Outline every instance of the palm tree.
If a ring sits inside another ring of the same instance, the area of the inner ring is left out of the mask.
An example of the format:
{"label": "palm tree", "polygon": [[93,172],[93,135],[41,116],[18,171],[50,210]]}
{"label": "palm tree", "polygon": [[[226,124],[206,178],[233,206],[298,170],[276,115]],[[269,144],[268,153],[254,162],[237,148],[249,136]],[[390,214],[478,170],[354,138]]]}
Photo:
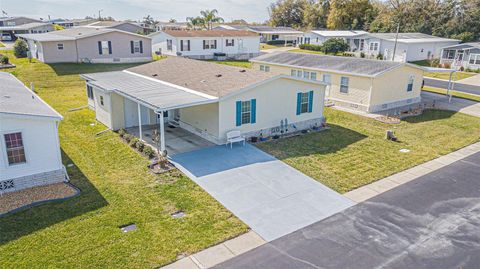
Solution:
{"label": "palm tree", "polygon": [[200,11],[200,12],[203,17],[203,21],[206,28],[210,30],[213,28],[213,23],[215,23],[224,22],[223,18],[217,16],[218,12],[216,9],[212,9],[214,10],[208,10]]}
{"label": "palm tree", "polygon": [[195,17],[187,17],[186,19],[188,23],[188,26],[194,30],[196,30],[198,26],[206,25],[205,24],[203,20],[204,19],[199,16]]}

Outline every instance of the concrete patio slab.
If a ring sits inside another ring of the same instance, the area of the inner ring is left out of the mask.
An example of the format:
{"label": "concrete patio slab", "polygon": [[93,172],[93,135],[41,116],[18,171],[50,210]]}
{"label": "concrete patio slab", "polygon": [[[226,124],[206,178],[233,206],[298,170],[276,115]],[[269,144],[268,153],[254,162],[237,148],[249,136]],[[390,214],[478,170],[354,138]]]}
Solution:
{"label": "concrete patio slab", "polygon": [[236,145],[233,149],[223,146],[217,146],[186,153],[171,156],[171,160],[187,175],[251,228],[267,242],[297,230],[345,209],[353,205],[352,201],[348,199],[264,152],[251,145]]}

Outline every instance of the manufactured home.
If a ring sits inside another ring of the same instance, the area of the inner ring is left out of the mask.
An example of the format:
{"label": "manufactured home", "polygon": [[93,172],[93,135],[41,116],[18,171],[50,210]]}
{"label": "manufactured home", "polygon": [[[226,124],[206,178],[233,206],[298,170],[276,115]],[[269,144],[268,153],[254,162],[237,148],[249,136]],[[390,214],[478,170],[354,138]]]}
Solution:
{"label": "manufactured home", "polygon": [[24,34],[18,36],[27,41],[31,55],[34,58],[45,63],[63,63],[68,62],[79,63],[83,62],[90,63],[122,63],[147,62],[152,60],[151,47],[151,39],[145,36],[119,30],[107,28],[77,27],[69,29],[40,34]]}
{"label": "manufactured home", "polygon": [[480,42],[470,42],[446,47],[442,48],[441,56],[440,61],[441,64],[450,64],[452,68],[458,69],[462,67],[466,69],[480,70]]}
{"label": "manufactured home", "polygon": [[[304,78],[268,73],[179,57],[170,57],[166,59],[131,68],[123,71],[89,74],[81,75],[86,84],[89,105],[95,112],[97,120],[113,130],[124,129],[155,146],[172,154],[195,148],[200,145],[225,144],[229,131],[240,131],[243,137],[279,135],[285,130],[298,131],[321,126],[324,120],[323,114],[324,106],[325,83]],[[160,144],[151,141],[156,130],[160,133]]]}
{"label": "manufactured home", "polygon": [[420,96],[423,78],[423,69],[413,64],[348,57],[331,56],[297,53],[281,52],[277,53],[266,54],[250,60],[253,64],[254,69],[268,73],[291,75],[293,77],[308,79],[315,81],[321,81],[328,84],[326,98],[337,106],[368,112],[378,112],[412,105],[421,102]]}
{"label": "manufactured home", "polygon": [[153,51],[158,54],[186,57],[196,59],[232,59],[243,60],[258,56],[260,52],[260,39],[258,35],[247,31],[227,30],[163,30],[149,35],[152,39],[153,46]]}
{"label": "manufactured home", "polygon": [[62,116],[47,104],[15,77],[8,73],[0,72],[0,180],[0,193],[16,191],[37,186],[52,184],[67,181],[67,175],[61,157],[58,129]]}

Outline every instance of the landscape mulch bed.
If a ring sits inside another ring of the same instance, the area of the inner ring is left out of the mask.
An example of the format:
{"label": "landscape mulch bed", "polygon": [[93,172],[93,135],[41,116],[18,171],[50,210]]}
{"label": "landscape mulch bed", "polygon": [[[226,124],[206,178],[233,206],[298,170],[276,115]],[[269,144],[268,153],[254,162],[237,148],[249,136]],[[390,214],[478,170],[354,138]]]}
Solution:
{"label": "landscape mulch bed", "polygon": [[43,186],[35,187],[14,192],[6,193],[0,195],[0,216],[7,213],[11,213],[15,211],[42,203],[54,200],[64,199],[75,196],[79,193],[79,190],[72,185],[71,184],[62,182],[63,183],[59,183]]}

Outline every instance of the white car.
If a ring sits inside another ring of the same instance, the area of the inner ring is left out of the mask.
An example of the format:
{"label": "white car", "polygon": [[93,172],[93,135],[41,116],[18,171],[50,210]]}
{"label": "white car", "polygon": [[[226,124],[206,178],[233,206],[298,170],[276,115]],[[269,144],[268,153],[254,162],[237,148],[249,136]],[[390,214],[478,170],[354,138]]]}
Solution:
{"label": "white car", "polygon": [[2,33],[1,38],[1,40],[6,41],[12,41],[12,38],[10,34],[8,33]]}

